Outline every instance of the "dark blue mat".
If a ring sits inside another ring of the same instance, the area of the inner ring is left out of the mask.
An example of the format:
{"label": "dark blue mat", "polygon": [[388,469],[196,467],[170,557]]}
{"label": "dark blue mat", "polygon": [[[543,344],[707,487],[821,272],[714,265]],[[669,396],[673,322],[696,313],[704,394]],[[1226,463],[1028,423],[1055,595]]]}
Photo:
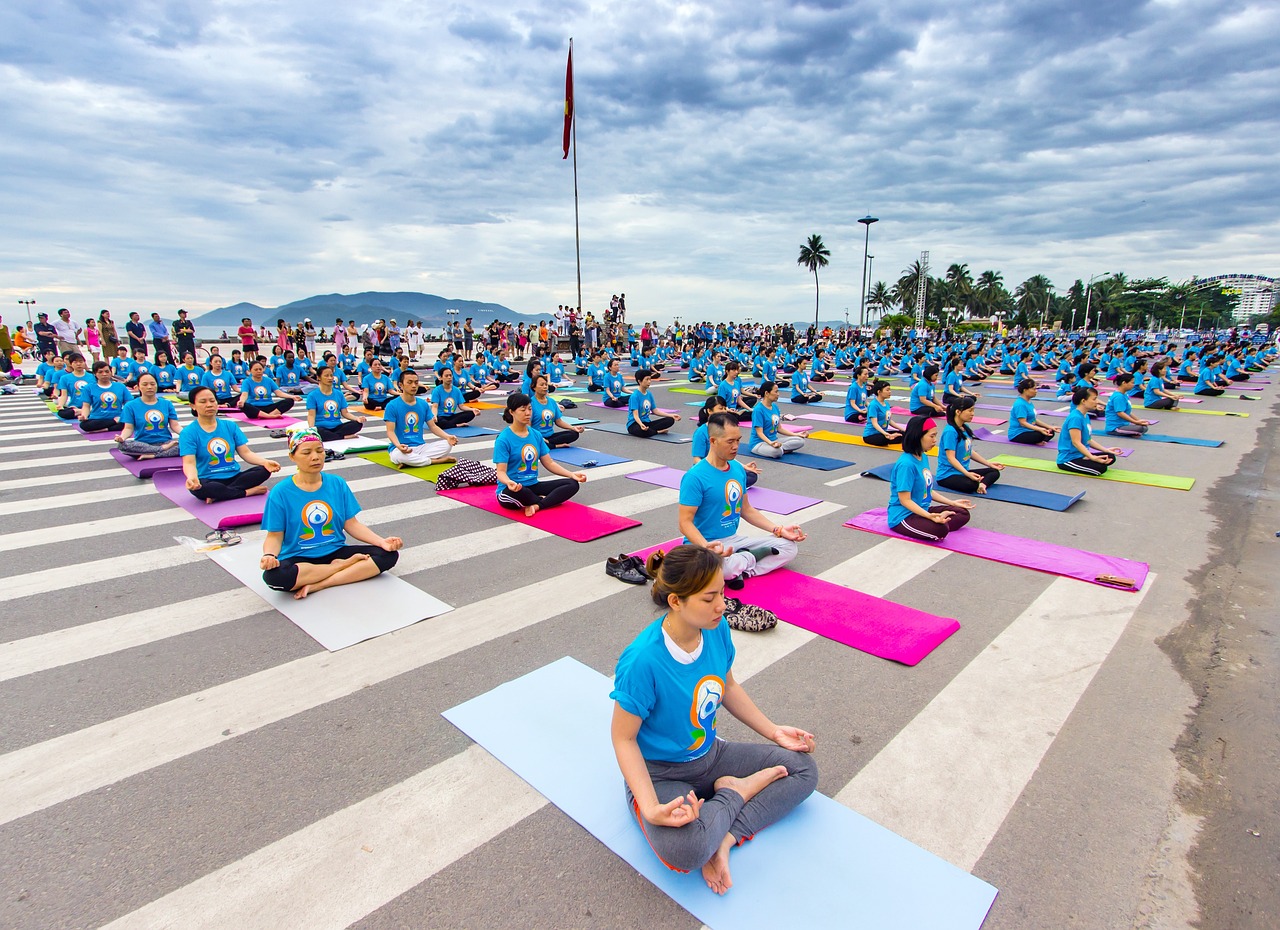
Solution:
{"label": "dark blue mat", "polygon": [[741,451],[738,455],[756,459],[761,461],[776,462],[824,471],[830,471],[854,465],[853,461],[835,459],[802,452],[795,452],[787,453],[780,459],[771,458],[766,456],[756,456]]}
{"label": "dark blue mat", "polygon": [[550,454],[553,459],[563,464],[584,467],[590,462],[594,462],[594,466],[600,466],[623,463],[631,461],[627,458],[586,448],[570,446],[568,447],[552,449]]}
{"label": "dark blue mat", "polygon": [[[1062,512],[1084,497],[1086,492],[1080,492],[1073,496],[1059,494],[1006,484],[1002,481],[989,488],[986,495],[964,495],[972,499],[980,501],[986,499],[1007,502]],[[879,466],[864,472],[865,476],[890,481],[893,464]],[[959,493],[947,490],[948,494]]]}
{"label": "dark blue mat", "polygon": [[1109,435],[1115,435],[1119,438],[1127,440],[1138,440],[1208,447],[1215,448],[1224,445],[1222,440],[1212,440],[1181,436],[1148,433],[1141,436],[1127,436],[1115,434],[1105,434]]}

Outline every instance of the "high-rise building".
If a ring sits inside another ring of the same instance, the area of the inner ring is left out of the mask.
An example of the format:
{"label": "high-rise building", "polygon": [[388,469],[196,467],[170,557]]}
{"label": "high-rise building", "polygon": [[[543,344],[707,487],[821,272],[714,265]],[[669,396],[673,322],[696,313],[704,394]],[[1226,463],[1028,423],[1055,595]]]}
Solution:
{"label": "high-rise building", "polygon": [[1239,302],[1233,314],[1233,322],[1237,324],[1247,323],[1252,316],[1269,314],[1275,306],[1277,297],[1277,279],[1260,275],[1246,274],[1226,274],[1198,280],[1197,284],[1216,283],[1223,293],[1239,296]]}

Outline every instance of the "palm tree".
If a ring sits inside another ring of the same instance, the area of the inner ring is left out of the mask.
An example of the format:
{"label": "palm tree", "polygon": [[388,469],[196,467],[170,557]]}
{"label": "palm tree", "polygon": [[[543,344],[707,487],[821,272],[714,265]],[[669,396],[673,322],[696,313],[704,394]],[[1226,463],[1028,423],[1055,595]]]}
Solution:
{"label": "palm tree", "polygon": [[974,292],[974,305],[981,315],[989,317],[998,313],[1006,292],[1003,286],[1003,277],[1001,273],[993,270],[982,271],[978,278]]}
{"label": "palm tree", "polygon": [[901,274],[894,288],[894,300],[902,307],[904,312],[914,315],[916,308],[916,297],[922,269],[920,261],[916,259]]}
{"label": "palm tree", "polygon": [[818,277],[818,267],[827,267],[830,254],[829,250],[825,247],[821,236],[817,234],[812,234],[806,243],[802,243],[797,263],[805,267],[815,275],[815,328],[818,323],[819,290]]}
{"label": "palm tree", "polygon": [[973,280],[967,264],[959,263],[953,263],[948,268],[944,278],[950,287],[950,295],[956,307],[964,312],[967,317],[970,308],[973,291]]}
{"label": "palm tree", "polygon": [[1046,312],[1052,291],[1052,284],[1044,274],[1037,274],[1025,280],[1015,290],[1016,303],[1020,316],[1020,322],[1024,325],[1029,325],[1029,320],[1038,315],[1042,320]]}
{"label": "palm tree", "polygon": [[868,296],[868,306],[879,307],[881,315],[891,312],[895,301],[892,293],[883,281],[879,281],[872,288]]}

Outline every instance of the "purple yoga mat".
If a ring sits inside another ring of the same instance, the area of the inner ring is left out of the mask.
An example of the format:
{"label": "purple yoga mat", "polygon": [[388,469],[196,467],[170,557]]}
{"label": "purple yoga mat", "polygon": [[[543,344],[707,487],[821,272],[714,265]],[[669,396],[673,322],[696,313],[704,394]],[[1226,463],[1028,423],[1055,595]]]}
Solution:
{"label": "purple yoga mat", "polygon": [[175,456],[141,461],[133,458],[116,449],[110,449],[109,454],[127,470],[136,477],[142,479],[149,478],[158,472],[164,471],[181,470],[182,466],[182,456]]}
{"label": "purple yoga mat", "polygon": [[267,495],[257,495],[237,500],[207,504],[193,496],[185,487],[186,478],[182,470],[174,471],[161,471],[154,474],[153,483],[157,491],[212,529],[222,529],[260,523]]}
{"label": "purple yoga mat", "polygon": [[[726,593],[747,603],[771,610],[783,621],[864,652],[910,666],[914,666],[961,627],[956,620],[934,615],[787,569],[780,569],[751,578],[742,590]],[[668,551],[683,541],[676,539],[632,553],[643,558],[660,548]]]}
{"label": "purple yoga mat", "polygon": [[[984,427],[977,427],[974,431],[975,438],[984,441],[1023,447],[1028,448],[1027,444],[1019,443],[1012,441],[1007,435],[994,433]],[[1131,455],[1133,451],[1132,449],[1122,449],[1119,453],[1121,457],[1127,457]],[[1043,447],[1044,444],[1039,444]]]}
{"label": "purple yoga mat", "polygon": [[[790,514],[819,503],[820,499],[755,486],[748,490],[748,501],[757,508],[784,515]],[[666,467],[662,467],[637,473],[627,474],[627,478],[672,489],[678,489],[685,472],[680,470]]]}
{"label": "purple yoga mat", "polygon": [[[897,539],[902,539],[1008,564],[1080,580],[1122,590],[1138,590],[1148,575],[1149,567],[1146,563],[1079,550],[1050,543],[979,529],[970,525],[949,535],[940,542],[927,543],[893,532],[888,526],[886,508],[879,508],[862,513],[843,525]],[[1100,582],[1098,577],[1105,574],[1134,579],[1136,587],[1126,588]]]}
{"label": "purple yoga mat", "polygon": [[[629,408],[623,407],[611,407],[600,401],[587,402],[587,405],[607,409],[615,409],[621,411],[625,411]],[[655,408],[656,413],[669,416],[677,414],[681,411],[661,408]]]}
{"label": "purple yoga mat", "polygon": [[237,411],[224,415],[229,419],[245,424],[252,425],[268,429],[282,429],[303,422],[299,419],[289,416],[277,416],[273,417],[261,416],[256,419],[252,419]]}
{"label": "purple yoga mat", "polygon": [[794,415],[788,418],[784,416],[784,419],[799,419],[831,423],[846,423],[845,419],[841,416],[821,414],[801,414],[799,415]]}
{"label": "purple yoga mat", "polygon": [[88,441],[97,442],[113,441],[116,437],[120,436],[122,431],[110,431],[88,432],[84,431],[79,423],[74,427],[80,435]]}

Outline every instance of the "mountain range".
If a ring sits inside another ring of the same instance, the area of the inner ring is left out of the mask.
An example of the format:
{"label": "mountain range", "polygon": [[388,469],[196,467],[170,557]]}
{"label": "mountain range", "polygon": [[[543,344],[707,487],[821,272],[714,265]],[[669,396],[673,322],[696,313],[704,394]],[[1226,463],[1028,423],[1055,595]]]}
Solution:
{"label": "mountain range", "polygon": [[273,308],[265,308],[249,302],[243,302],[209,311],[192,319],[197,326],[234,329],[246,316],[256,324],[274,328],[277,320],[282,319],[291,324],[310,318],[317,326],[331,326],[336,319],[353,320],[358,324],[367,324],[379,319],[386,320],[394,319],[401,325],[415,319],[430,328],[442,328],[449,319],[447,310],[456,309],[459,322],[471,316],[479,327],[495,319],[511,323],[533,323],[553,317],[553,310],[541,315],[519,313],[500,304],[442,297],[418,292],[363,292],[349,295],[337,294],[317,295]]}

